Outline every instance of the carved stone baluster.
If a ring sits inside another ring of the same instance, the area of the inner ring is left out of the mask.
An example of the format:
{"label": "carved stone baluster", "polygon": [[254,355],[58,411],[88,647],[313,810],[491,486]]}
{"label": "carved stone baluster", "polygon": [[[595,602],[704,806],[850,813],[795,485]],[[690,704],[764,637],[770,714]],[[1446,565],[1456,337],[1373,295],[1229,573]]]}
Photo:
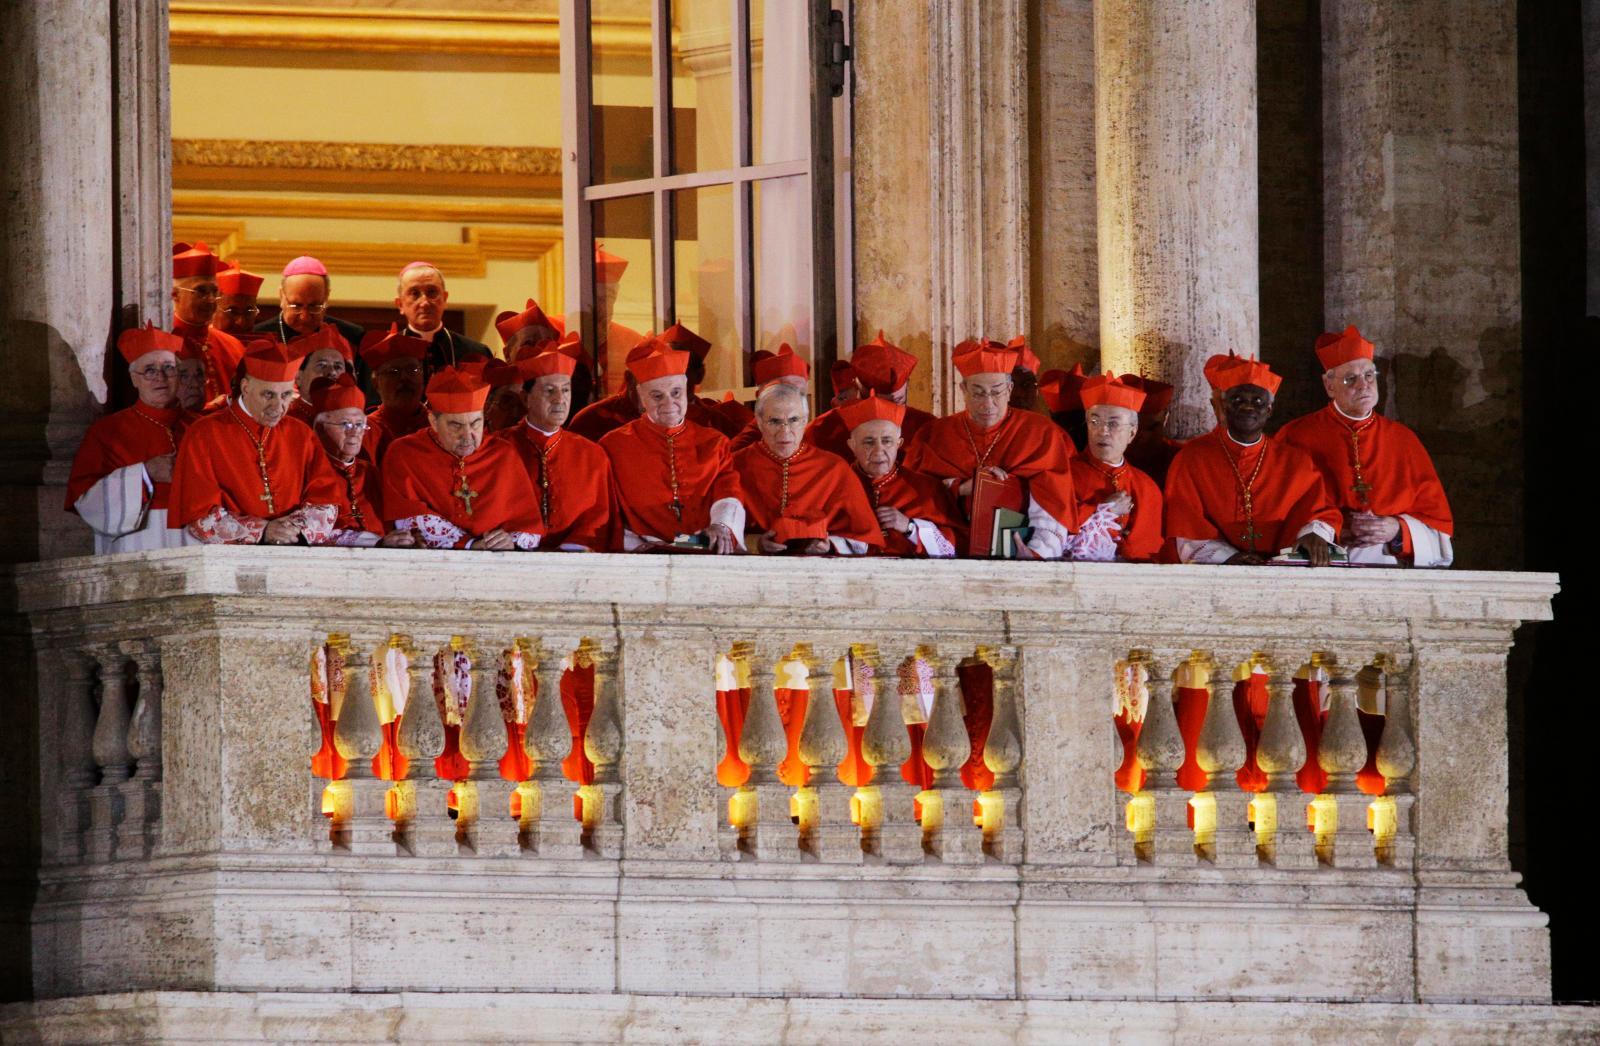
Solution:
{"label": "carved stone baluster", "polygon": [[1263,857],[1279,868],[1313,868],[1317,863],[1312,836],[1305,829],[1304,808],[1295,775],[1306,759],[1305,741],[1295,716],[1293,705],[1294,680],[1287,669],[1276,667],[1289,663],[1280,659],[1275,661],[1268,683],[1268,707],[1257,749],[1257,765],[1267,776],[1267,790],[1256,797],[1256,828],[1257,844]]}
{"label": "carved stone baluster", "polygon": [[1208,775],[1209,802],[1196,805],[1212,807],[1209,814],[1213,819],[1209,852],[1211,860],[1220,867],[1254,867],[1258,862],[1255,837],[1249,825],[1248,814],[1250,795],[1239,788],[1236,776],[1246,757],[1246,746],[1234,708],[1234,666],[1247,661],[1247,655],[1226,657],[1213,667],[1208,680],[1209,698],[1197,745],[1197,762]]}
{"label": "carved stone baluster", "polygon": [[114,645],[97,649],[94,655],[98,664],[101,698],[92,739],[93,756],[99,772],[99,783],[88,790],[89,827],[86,834],[85,858],[92,862],[108,862],[116,854],[117,828],[123,813],[123,798],[119,786],[131,776],[131,756],[126,742],[130,715],[126,690],[127,657]]}
{"label": "carved stone baluster", "polygon": [[1340,868],[1370,868],[1376,865],[1375,847],[1367,828],[1368,798],[1358,789],[1356,775],[1366,760],[1366,746],[1357,715],[1355,679],[1341,666],[1334,670],[1329,683],[1331,699],[1318,750],[1318,764],[1328,776],[1326,797],[1332,799],[1335,820],[1330,847],[1319,840],[1321,860]]}
{"label": "carved stone baluster", "polygon": [[345,780],[349,788],[349,816],[346,822],[334,825],[337,841],[353,854],[391,854],[395,852],[392,826],[386,814],[384,798],[389,784],[374,777],[370,763],[381,745],[381,732],[372,695],[371,651],[380,648],[388,637],[368,640],[350,639],[341,649],[346,690],[334,732],[336,747],[349,764]]}
{"label": "carved stone baluster", "polygon": [[800,758],[810,772],[809,785],[814,813],[810,823],[803,828],[802,845],[819,860],[828,863],[862,863],[861,833],[850,817],[851,790],[839,781],[838,766],[847,754],[847,742],[833,696],[830,664],[814,653],[808,660],[808,700],[799,745]]}
{"label": "carved stone baluster", "polygon": [[1158,865],[1191,866],[1196,863],[1194,833],[1188,823],[1189,794],[1177,786],[1176,775],[1184,760],[1185,750],[1173,704],[1173,678],[1165,660],[1150,665],[1148,706],[1137,744],[1138,759],[1147,776],[1143,793],[1153,801],[1155,822],[1148,859]]}
{"label": "carved stone baluster", "polygon": [[984,763],[996,777],[991,788],[980,796],[983,820],[984,849],[990,858],[1004,863],[1019,864],[1022,858],[1022,795],[1018,779],[1023,750],[1019,717],[1016,708],[1019,668],[1023,662],[1022,652],[1014,646],[995,649],[992,668],[993,688],[993,717],[984,749]]}
{"label": "carved stone baluster", "polygon": [[1376,765],[1386,782],[1385,797],[1393,806],[1393,833],[1378,851],[1380,862],[1397,867],[1411,868],[1415,854],[1415,839],[1411,824],[1415,795],[1411,793],[1409,777],[1417,762],[1410,717],[1411,676],[1386,669],[1384,676],[1385,712],[1384,728],[1377,751]]}
{"label": "carved stone baluster", "polygon": [[900,778],[900,767],[911,755],[911,745],[902,711],[900,689],[902,672],[915,670],[905,662],[911,653],[901,650],[891,650],[878,656],[875,674],[876,694],[863,737],[863,758],[873,769],[872,786],[862,790],[861,823],[868,853],[890,863],[920,863],[923,859],[922,832],[913,815],[913,797]]}
{"label": "carved stone baluster", "polygon": [[399,747],[410,762],[410,819],[404,829],[404,837],[412,853],[428,857],[448,857],[458,854],[456,822],[450,818],[448,797],[454,782],[439,778],[433,762],[444,750],[445,734],[434,691],[434,657],[440,650],[449,650],[452,637],[447,634],[414,635],[413,642],[417,652],[411,663],[412,691],[399,733]]}
{"label": "carved stone baluster", "polygon": [[85,857],[85,834],[90,823],[88,792],[97,782],[98,774],[93,748],[93,737],[96,714],[94,702],[94,660],[89,654],[75,649],[60,650],[63,689],[60,703],[59,738],[62,773],[59,795],[61,815],[57,838],[56,860],[70,862]]}
{"label": "carved stone baluster", "polygon": [[147,858],[154,850],[159,830],[162,766],[162,672],[159,646],[154,641],[131,641],[122,643],[120,649],[134,660],[137,670],[138,691],[128,729],[128,750],[137,767],[133,778],[122,784],[123,814],[119,827],[117,849],[119,856]]}
{"label": "carved stone baluster", "polygon": [[947,863],[975,863],[981,859],[981,833],[974,828],[971,809],[972,797],[961,780],[960,771],[971,755],[972,743],[962,716],[962,693],[955,659],[929,651],[925,656],[934,670],[935,694],[924,741],[924,758],[934,771],[933,787],[923,796],[922,819],[924,851]]}
{"label": "carved stone baluster", "polygon": [[797,830],[791,820],[791,791],[778,778],[778,765],[787,753],[786,735],[776,706],[773,668],[765,651],[757,649],[750,651],[751,697],[739,746],[739,756],[751,769],[745,790],[755,795],[754,821],[746,838],[746,848],[761,860],[793,862],[801,859]]}
{"label": "carved stone baluster", "polygon": [[462,749],[471,766],[467,790],[472,793],[470,814],[467,799],[458,786],[461,814],[457,821],[458,839],[475,853],[487,856],[510,856],[519,852],[517,824],[509,820],[510,798],[514,786],[499,775],[499,761],[507,749],[507,736],[498,698],[497,684],[503,651],[510,643],[504,638],[485,638],[474,645],[471,657],[473,689],[462,733]]}
{"label": "carved stone baluster", "polygon": [[621,816],[622,800],[621,760],[624,756],[623,710],[620,705],[621,689],[617,676],[620,651],[609,651],[590,645],[581,649],[579,657],[591,659],[594,667],[594,706],[584,739],[585,754],[595,769],[595,784],[585,789],[583,829],[586,847],[598,857],[620,858],[622,854],[623,832]]}
{"label": "carved stone baluster", "polygon": [[564,778],[561,765],[570,748],[572,736],[562,703],[560,687],[566,654],[577,647],[577,641],[564,644],[547,638],[542,640],[536,669],[537,693],[527,731],[527,750],[534,761],[538,808],[532,844],[539,857],[549,859],[577,859],[582,857],[582,826],[573,809],[574,786]]}

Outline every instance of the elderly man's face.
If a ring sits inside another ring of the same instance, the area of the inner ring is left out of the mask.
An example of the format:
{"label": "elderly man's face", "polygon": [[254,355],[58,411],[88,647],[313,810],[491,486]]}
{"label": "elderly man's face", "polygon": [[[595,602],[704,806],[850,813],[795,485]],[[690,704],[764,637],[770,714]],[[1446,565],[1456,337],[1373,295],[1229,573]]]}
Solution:
{"label": "elderly man's face", "polygon": [[458,457],[464,458],[475,452],[482,443],[485,429],[484,412],[480,410],[460,413],[430,413],[430,424],[440,444]]}
{"label": "elderly man's face", "polygon": [[525,403],[528,421],[546,432],[562,427],[569,415],[572,399],[572,379],[568,374],[542,375],[528,383]]}
{"label": "elderly man's face", "polygon": [[341,461],[352,462],[360,452],[367,429],[366,415],[358,408],[351,407],[325,412],[318,415],[315,420],[315,428],[320,441],[329,454]]}
{"label": "elderly man's face", "polygon": [[280,287],[279,301],[283,323],[300,334],[310,334],[320,329],[326,312],[328,297],[328,284],[326,278],[315,274],[303,273],[284,278]]}
{"label": "elderly man's face", "polygon": [[177,372],[176,383],[178,405],[187,410],[199,410],[204,404],[204,362],[199,359],[179,359],[177,363]]}
{"label": "elderly man's face", "polygon": [[160,409],[166,409],[176,405],[178,397],[178,367],[175,353],[164,350],[154,350],[140,355],[130,366],[130,376],[140,401],[148,406]]}
{"label": "elderly man's face", "polygon": [[520,385],[507,385],[492,389],[485,406],[485,430],[491,433],[504,430],[513,427],[525,418],[525,408]]}
{"label": "elderly man's face", "polygon": [[1273,395],[1264,388],[1250,383],[1226,389],[1223,394],[1224,412],[1227,426],[1231,435],[1240,442],[1252,443],[1261,435],[1272,412]]}
{"label": "elderly man's face", "polygon": [[1124,459],[1124,454],[1138,429],[1138,414],[1129,408],[1103,404],[1098,404],[1086,410],[1086,422],[1088,449],[1097,460],[1109,465],[1119,465]]}
{"label": "elderly man's face", "polygon": [[299,373],[296,378],[296,384],[302,397],[309,398],[310,388],[313,382],[318,378],[336,379],[347,371],[347,362],[338,349],[322,348],[310,353],[303,362]]}
{"label": "elderly man's face", "polygon": [[642,413],[652,422],[663,427],[672,428],[682,423],[686,416],[688,395],[686,378],[682,375],[669,375],[638,383],[636,391]]}
{"label": "elderly man's face", "polygon": [[397,410],[416,406],[420,401],[423,388],[423,366],[421,361],[413,358],[402,358],[388,362],[374,372],[374,381],[382,403]]}
{"label": "elderly man's face", "polygon": [[256,420],[267,427],[273,427],[282,419],[296,395],[294,381],[269,382],[246,375],[241,380],[240,399],[248,413]]}
{"label": "elderly man's face", "polygon": [[220,298],[220,305],[212,321],[212,326],[227,333],[241,337],[251,332],[253,326],[259,314],[259,307],[254,295],[225,295]]}
{"label": "elderly man's face", "polygon": [[434,268],[418,266],[406,270],[400,278],[395,304],[401,315],[412,330],[422,333],[434,331],[441,324],[448,297],[442,277]]}
{"label": "elderly man's face", "polygon": [[862,423],[853,430],[848,441],[858,467],[869,477],[876,478],[886,475],[894,468],[903,440],[900,427],[890,420],[878,419]]}
{"label": "elderly man's face", "polygon": [[1364,418],[1376,408],[1379,398],[1378,372],[1373,360],[1357,359],[1340,365],[1324,373],[1322,380],[1326,391],[1329,396],[1343,413],[1353,418]]}
{"label": "elderly man's face", "polygon": [[758,403],[756,412],[759,429],[767,449],[780,459],[787,459],[799,450],[808,418],[808,411],[805,399],[799,395],[781,395],[770,395]]}
{"label": "elderly man's face", "polygon": [[1009,373],[980,373],[963,380],[962,386],[966,402],[966,410],[973,423],[981,430],[987,429],[999,424],[1006,414],[1013,385]]}
{"label": "elderly man's face", "polygon": [[184,322],[198,326],[208,326],[217,310],[219,299],[218,285],[213,277],[195,276],[175,280],[172,296],[175,316]]}

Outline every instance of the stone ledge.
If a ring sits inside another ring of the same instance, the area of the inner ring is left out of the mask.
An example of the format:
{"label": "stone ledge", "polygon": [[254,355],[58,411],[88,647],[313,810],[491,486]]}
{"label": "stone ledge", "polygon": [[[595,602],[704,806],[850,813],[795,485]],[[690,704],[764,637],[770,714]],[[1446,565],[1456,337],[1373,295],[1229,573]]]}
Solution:
{"label": "stone ledge", "polygon": [[884,1000],[811,997],[719,999],[646,994],[440,993],[347,994],[150,992],[102,995],[0,1006],[0,1040],[10,1043],[162,1041],[172,1043],[315,1041],[350,1043],[439,1042],[595,1042],[676,1043],[696,1040],[729,1043],[961,1041],[965,1043],[1137,1041],[1143,1043],[1207,1042],[1393,1043],[1397,1041],[1527,1043],[1600,1040],[1600,1011],[1581,1006],[1098,1001]]}

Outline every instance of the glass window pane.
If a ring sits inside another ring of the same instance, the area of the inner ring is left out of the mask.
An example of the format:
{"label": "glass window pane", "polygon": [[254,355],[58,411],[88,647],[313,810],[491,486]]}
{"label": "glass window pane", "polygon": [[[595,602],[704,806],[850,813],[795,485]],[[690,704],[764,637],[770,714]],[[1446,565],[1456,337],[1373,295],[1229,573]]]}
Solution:
{"label": "glass window pane", "polygon": [[734,285],[733,186],[726,184],[673,193],[672,199],[676,239],[674,246],[674,287],[676,320],[712,343],[701,393],[719,398],[722,390],[743,387],[746,379],[736,321]]}
{"label": "glass window pane", "polygon": [[622,389],[626,354],[648,333],[658,328],[654,310],[655,290],[653,265],[654,249],[650,194],[600,201],[593,204],[596,355],[603,371],[602,388],[608,394]]}
{"label": "glass window pane", "polygon": [[591,0],[590,40],[591,56],[591,184],[597,184],[654,177],[653,107],[655,96],[650,49],[650,7],[635,0]]}
{"label": "glass window pane", "polygon": [[755,164],[804,159],[809,155],[810,91],[808,5],[798,0],[750,0],[751,105],[752,155]]}
{"label": "glass window pane", "polygon": [[673,25],[671,44],[673,164],[674,173],[719,170],[732,166],[731,3],[727,0],[674,0],[671,5]]}
{"label": "glass window pane", "polygon": [[797,176],[753,182],[753,225],[752,248],[755,349],[775,350],[780,343],[788,342],[797,354],[812,358],[812,258],[809,177]]}

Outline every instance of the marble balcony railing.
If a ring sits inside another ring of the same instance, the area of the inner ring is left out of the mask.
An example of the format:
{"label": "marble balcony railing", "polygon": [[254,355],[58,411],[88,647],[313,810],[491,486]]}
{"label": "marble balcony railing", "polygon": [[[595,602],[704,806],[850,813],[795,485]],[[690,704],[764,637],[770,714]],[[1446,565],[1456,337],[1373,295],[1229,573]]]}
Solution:
{"label": "marble balcony railing", "polygon": [[[203,548],[29,565],[13,572],[39,679],[43,860],[34,924],[41,995],[147,988],[306,990],[539,990],[1024,998],[1237,998],[1520,1001],[1549,997],[1546,918],[1526,902],[1506,857],[1505,657],[1516,623],[1548,617],[1553,576],[1480,573],[536,555]],[[496,946],[527,958],[502,969],[480,962]]]}

